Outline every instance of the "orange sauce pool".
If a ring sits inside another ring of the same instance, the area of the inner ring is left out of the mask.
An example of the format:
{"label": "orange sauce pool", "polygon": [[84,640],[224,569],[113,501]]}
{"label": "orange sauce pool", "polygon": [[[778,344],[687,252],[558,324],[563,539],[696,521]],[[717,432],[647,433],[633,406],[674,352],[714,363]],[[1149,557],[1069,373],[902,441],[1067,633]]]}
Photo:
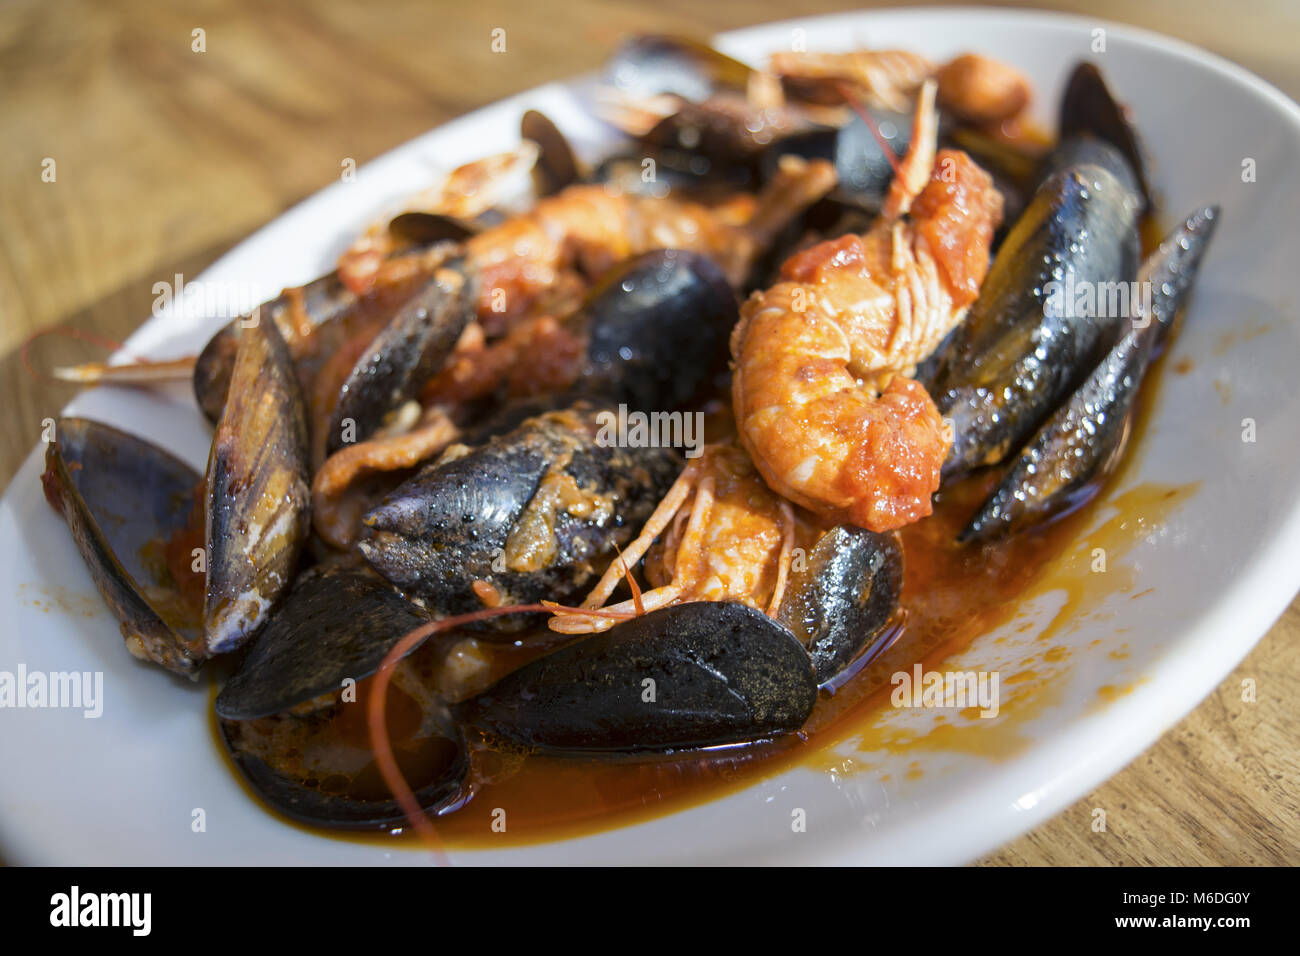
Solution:
{"label": "orange sauce pool", "polygon": [[[834,751],[855,740],[860,751],[885,750],[894,753],[951,748],[995,758],[1014,752],[1021,743],[1015,729],[1051,699],[1042,672],[1032,664],[1006,673],[1002,721],[950,721],[921,736],[884,731],[881,719],[890,708],[890,675],[919,663],[931,671],[987,633],[1013,621],[1025,600],[1046,587],[1065,591],[1065,602],[1037,637],[1044,645],[1041,668],[1049,669],[1068,656],[1068,648],[1047,646],[1059,631],[1116,591],[1129,591],[1135,600],[1143,596],[1118,560],[1140,530],[1156,523],[1195,492],[1195,486],[1139,485],[1115,494],[1141,454],[1142,439],[1156,401],[1164,362],[1160,358],[1151,369],[1140,395],[1132,442],[1119,469],[1091,501],[1069,515],[996,544],[962,548],[954,537],[996,482],[999,474],[989,470],[941,492],[933,516],[903,530],[906,573],[901,602],[906,613],[901,634],[893,645],[832,695],[824,693],[802,733],[777,741],[706,752],[647,759],[567,758],[489,752],[476,754],[476,775],[483,780],[470,803],[436,820],[437,833],[449,849],[502,848],[570,838],[637,823],[717,799],[800,765],[824,772],[871,772],[872,764],[844,760]],[[320,835],[392,848],[423,849],[423,845],[404,833],[355,833],[312,829]],[[1117,565],[1109,574],[1092,574],[1087,559],[1093,547],[1105,547]],[[214,743],[237,778],[244,781],[224,750],[213,715]],[[1131,687],[1105,688],[1098,705],[1124,695]],[[1094,528],[1100,507],[1115,514]],[[921,776],[918,763],[903,776]],[[249,797],[266,806],[245,783]]]}

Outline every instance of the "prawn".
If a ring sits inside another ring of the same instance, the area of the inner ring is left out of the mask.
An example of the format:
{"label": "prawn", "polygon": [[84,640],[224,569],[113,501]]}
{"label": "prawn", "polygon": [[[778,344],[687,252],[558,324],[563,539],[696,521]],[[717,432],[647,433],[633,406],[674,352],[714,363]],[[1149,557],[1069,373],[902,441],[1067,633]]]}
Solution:
{"label": "prawn", "polygon": [[[837,182],[833,166],[824,160],[784,157],[775,175],[756,199],[743,195],[714,206],[678,198],[628,195],[607,184],[576,184],[465,240],[466,268],[479,276],[478,318],[489,335],[496,336],[520,318],[533,316],[552,288],[572,289],[575,278],[590,280],[621,260],[652,249],[673,248],[700,252],[714,258],[736,287],[742,286],[755,259],[796,215],[830,191]],[[394,269],[400,274],[421,268],[426,251],[403,254],[384,224],[377,224],[345,253],[339,264],[340,276],[351,291],[362,293]],[[514,171],[520,160],[512,153],[459,168],[448,180],[453,183],[469,178],[489,181],[494,171]],[[451,206],[453,190],[449,186],[420,204],[429,211],[466,213],[467,209]],[[475,192],[480,199],[495,197],[498,192],[479,184]]]}
{"label": "prawn", "polygon": [[578,184],[538,202],[532,210],[474,236],[466,241],[467,263],[479,276],[478,318],[492,334],[515,318],[527,315],[534,302],[561,277],[576,271],[590,280],[631,256],[663,247],[693,251],[712,257],[735,287],[741,288],[755,259],[796,215],[830,191],[837,182],[833,166],[824,160],[807,161],[791,156],[783,158],[780,166],[755,203],[749,200],[711,206],[683,199],[628,195],[603,185]]}
{"label": "prawn", "polygon": [[[588,633],[606,630],[623,618],[675,604],[703,601],[736,601],[774,615],[781,604],[794,547],[809,547],[815,530],[796,514],[791,504],[767,488],[743,449],[730,442],[706,445],[698,458],[691,460],[634,539],[613,562],[579,608],[554,608],[548,627],[560,633]],[[653,588],[617,605],[604,606],[618,584],[644,556],[646,578]]]}
{"label": "prawn", "polygon": [[887,194],[880,218],[867,233],[830,240],[794,255],[781,267],[781,282],[748,298],[732,336],[733,404],[740,440],[771,489],[824,518],[843,519],[877,532],[894,529],[928,515],[952,435],[923,386],[908,377],[964,316],[987,272],[991,238],[1001,218],[1001,198],[988,175],[963,152],[936,149],[935,82],[927,79],[921,90],[909,149]]}

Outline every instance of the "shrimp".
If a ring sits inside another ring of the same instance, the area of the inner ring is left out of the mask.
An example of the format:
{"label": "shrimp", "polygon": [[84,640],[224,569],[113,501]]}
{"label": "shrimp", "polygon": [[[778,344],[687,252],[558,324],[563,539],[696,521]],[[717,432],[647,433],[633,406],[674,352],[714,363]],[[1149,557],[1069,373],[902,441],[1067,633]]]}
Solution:
{"label": "shrimp", "polygon": [[793,217],[830,191],[837,182],[833,166],[824,160],[807,161],[785,156],[775,176],[762,192],[755,208],[745,210],[733,203],[715,207],[681,199],[626,195],[602,185],[575,185],[537,203],[532,210],[472,237],[466,242],[467,260],[479,277],[478,317],[491,334],[515,318],[526,315],[535,301],[562,276],[573,271],[592,279],[623,259],[655,249],[672,248],[700,252],[714,259],[735,287],[742,286],[754,261]]}
{"label": "shrimp", "polygon": [[[556,608],[549,627],[560,633],[588,633],[607,630],[623,617],[680,603],[703,601],[736,601],[775,615],[783,597],[793,548],[810,546],[813,530],[796,516],[791,504],[767,488],[743,449],[729,442],[704,446],[699,457],[690,461],[636,537],[611,565],[581,606],[594,612],[585,614],[579,609]],[[617,585],[644,555],[647,580],[655,587],[623,603],[603,607]],[[651,547],[661,534],[663,540]]]}
{"label": "shrimp", "polygon": [[859,99],[873,107],[901,112],[935,68],[933,63],[923,56],[906,50],[858,50],[845,53],[787,52],[772,54],[770,61],[771,71],[778,75],[802,97],[838,103],[841,98],[836,86],[841,83],[851,85]]}
{"label": "shrimp", "polygon": [[489,344],[478,322],[473,323],[442,370],[421,391],[421,400],[425,405],[440,403],[454,406],[492,396],[503,384],[510,398],[523,398],[562,391],[578,379],[586,356],[586,342],[564,321],[549,314],[544,314],[518,322],[503,335]]}
{"label": "shrimp", "polygon": [[[584,284],[623,259],[652,249],[673,248],[700,252],[714,258],[736,287],[742,286],[754,261],[794,217],[828,193],[836,184],[835,168],[826,160],[807,160],[784,156],[775,175],[756,200],[746,194],[714,206],[670,197],[625,195],[613,184],[576,184],[465,240],[466,268],[479,279],[478,317],[488,335],[495,337],[521,318],[533,316],[553,287],[570,290],[576,277]],[[493,181],[512,177],[536,159],[536,146],[466,164],[449,174],[446,183],[416,203],[421,210],[464,218],[483,211],[504,191]],[[366,291],[392,271],[402,275],[421,268],[429,251],[404,251],[385,223],[378,223],[351,246],[339,261],[340,279],[356,294]],[[470,198],[461,197],[459,189],[472,187]]]}
{"label": "shrimp", "polygon": [[1019,114],[1029,102],[1032,88],[1026,76],[1006,63],[976,54],[963,54],[938,67],[919,54],[898,50],[858,50],[845,53],[787,52],[772,55],[771,67],[795,93],[817,101],[838,103],[842,85],[851,89],[857,99],[874,108],[903,112],[927,79],[932,78],[938,83],[937,96],[939,105],[963,121],[979,125],[995,124]]}
{"label": "shrimp", "polygon": [[[540,148],[530,140],[525,140],[515,149],[469,162],[455,168],[434,186],[411,198],[403,212],[426,212],[468,222],[502,202],[537,161]],[[420,257],[396,256],[402,245],[389,229],[390,218],[372,224],[343,254],[337,264],[340,279],[349,290],[358,295],[364,294],[378,282],[391,280],[407,274]],[[388,275],[396,270],[398,276]]]}
{"label": "shrimp", "polygon": [[990,245],[1001,216],[1001,198],[990,177],[962,152],[944,150],[936,153],[935,83],[925,82],[915,116],[912,143],[885,201],[881,217],[864,236],[848,235],[795,254],[783,266],[779,283],[748,298],[733,334],[733,403],[740,439],[767,483],[776,492],[819,515],[848,521],[874,531],[893,530],[927,515],[952,436],[924,387],[907,377],[964,316],[987,271]]}

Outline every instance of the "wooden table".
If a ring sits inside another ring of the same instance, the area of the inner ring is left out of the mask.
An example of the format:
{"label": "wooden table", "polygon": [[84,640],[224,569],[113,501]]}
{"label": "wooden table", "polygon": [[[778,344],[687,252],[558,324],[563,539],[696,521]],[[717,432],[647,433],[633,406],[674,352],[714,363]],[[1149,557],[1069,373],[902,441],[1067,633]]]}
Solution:
{"label": "wooden table", "polygon": [[[41,419],[56,412],[72,394],[67,388],[36,383],[22,369],[18,346],[34,331],[63,325],[120,341],[150,312],[153,283],[196,274],[256,228],[338,177],[343,156],[364,161],[455,116],[526,88],[597,66],[621,34],[642,29],[707,34],[758,22],[872,5],[820,0],[653,0],[579,0],[509,5],[485,0],[455,4],[413,0],[158,3],[147,0],[12,0],[0,9],[0,394],[6,413],[0,440],[0,485],[6,484],[38,437]],[[1300,606],[1298,601],[1218,690],[1126,770],[1056,818],[982,861],[993,864],[1300,864],[1300,790],[1295,728],[1300,724]],[[1048,6],[1151,28],[1189,40],[1247,66],[1294,97],[1300,96],[1300,9],[1290,0],[1243,5],[1083,0]],[[1108,810],[1107,834],[1094,834],[1089,824],[1094,806]],[[491,30],[506,29],[508,56],[490,52]],[[1240,686],[1246,676],[1258,682],[1258,702],[1241,703]],[[57,181],[41,181],[45,158],[56,160]],[[193,51],[195,29],[205,30],[205,52]],[[86,346],[64,341],[64,355]]]}

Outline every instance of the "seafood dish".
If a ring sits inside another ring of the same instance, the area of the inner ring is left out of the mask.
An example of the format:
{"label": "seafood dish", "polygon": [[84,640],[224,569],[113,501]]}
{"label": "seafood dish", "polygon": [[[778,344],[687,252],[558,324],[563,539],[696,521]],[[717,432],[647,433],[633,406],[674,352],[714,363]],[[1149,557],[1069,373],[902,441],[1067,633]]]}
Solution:
{"label": "seafood dish", "polygon": [[203,474],[149,441],[85,417],[55,421],[41,479],[134,657],[180,680],[211,680],[214,732],[251,796],[283,819],[321,831],[363,831],[432,845],[490,827],[499,807],[518,814],[534,839],[559,824],[613,825],[593,791],[628,807],[643,794],[758,774],[822,735],[937,647],[959,617],[978,629],[982,609],[1016,601],[1015,564],[1030,561],[1106,488],[1137,438],[1142,398],[1173,335],[1220,216],[1217,206],[1164,210],[1135,116],[1092,61],[1071,67],[1052,131],[1028,118],[1035,91],[1016,66],[972,51],[940,63],[904,49],[780,53],[751,66],[689,38],[645,35],[615,49],[587,105],[621,143],[605,155],[584,155],[543,112],[524,112],[517,148],[465,163],[352,237],[333,271],[228,320],[194,358],[159,369],[140,361],[70,371],[97,384],[139,388],[175,373],[188,381],[213,437]]}

